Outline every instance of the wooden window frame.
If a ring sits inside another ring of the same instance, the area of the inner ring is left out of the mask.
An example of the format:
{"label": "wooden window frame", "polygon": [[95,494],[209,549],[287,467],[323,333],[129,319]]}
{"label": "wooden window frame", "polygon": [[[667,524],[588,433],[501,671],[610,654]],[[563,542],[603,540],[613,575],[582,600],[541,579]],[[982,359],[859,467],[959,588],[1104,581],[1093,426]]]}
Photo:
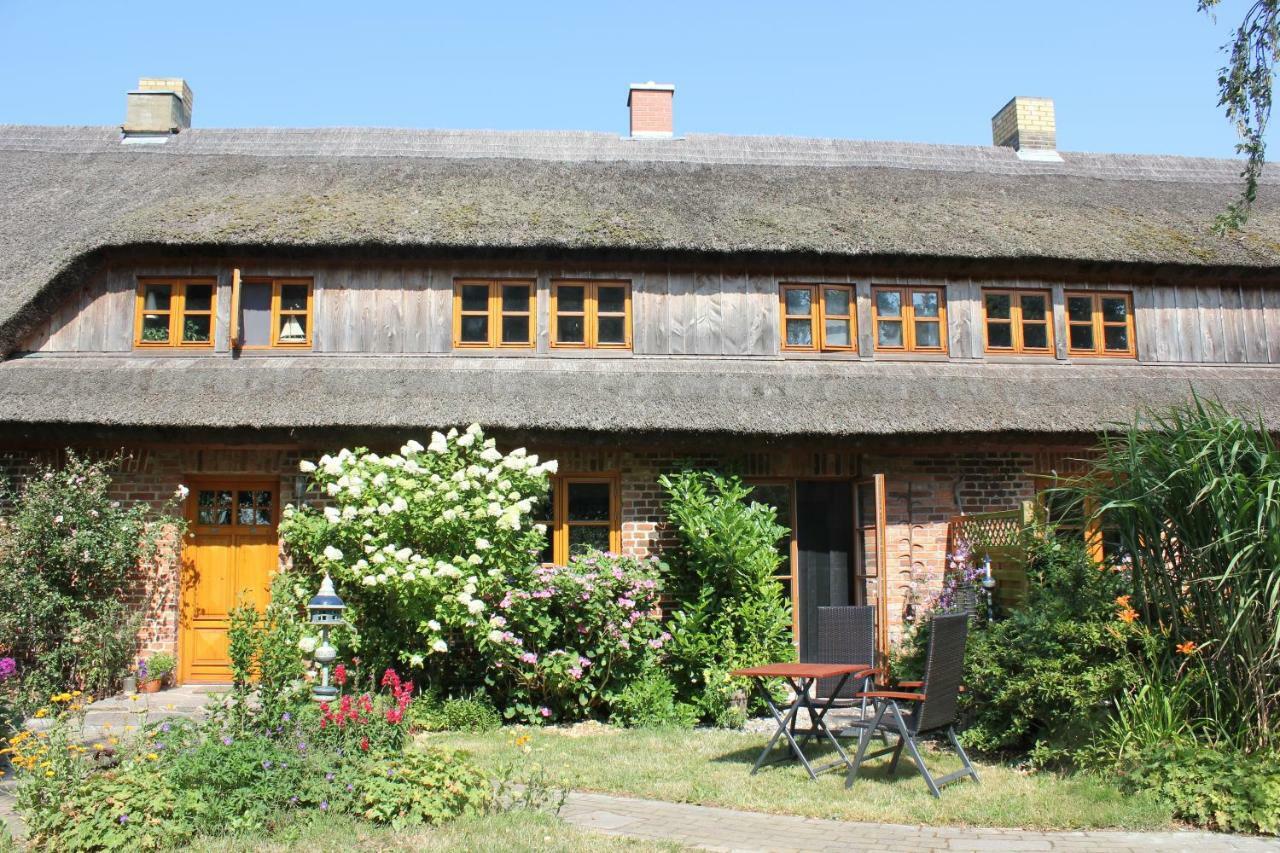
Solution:
{"label": "wooden window frame", "polygon": [[[949,335],[945,287],[937,286],[878,285],[872,287],[871,300],[871,330],[874,353],[914,353],[947,355],[949,350]],[[932,292],[938,295],[939,314],[937,318],[923,318],[922,322],[937,322],[939,329],[939,347],[922,347],[916,343],[916,320],[914,308],[914,294],[922,292]],[[903,345],[899,347],[881,346],[878,331],[880,320],[877,295],[883,292],[897,292],[902,294],[902,313],[898,316],[883,318],[887,321],[901,321],[903,325]]]}
{"label": "wooden window frame", "polygon": [[[994,355],[1020,355],[1053,356],[1055,352],[1053,305],[1052,294],[1049,290],[1006,288],[983,288],[980,293],[982,305],[984,353]],[[1029,321],[1033,324],[1043,324],[1046,328],[1047,347],[1026,347],[1025,342],[1025,321],[1022,316],[1022,296],[1041,296],[1045,301],[1045,319]],[[991,322],[1010,324],[1012,347],[993,347],[989,340],[988,329]],[[992,295],[1006,295],[1010,297],[1010,318],[989,318],[987,314],[987,297]]]}
{"label": "wooden window frame", "polygon": [[[537,318],[536,308],[537,294],[536,281],[528,279],[472,279],[455,279],[453,298],[453,347],[457,349],[529,349],[535,346]],[[465,286],[488,286],[487,315],[489,336],[484,342],[462,340],[462,320],[464,316],[481,316],[479,311],[462,311],[462,291]],[[503,342],[502,337],[502,319],[508,316],[528,316],[528,336],[525,342]],[[502,287],[515,285],[528,287],[528,308],[526,312],[504,311],[502,303]]]}
{"label": "wooden window frame", "polygon": [[[134,347],[146,349],[213,349],[216,340],[218,283],[215,277],[144,277],[138,279],[135,301]],[[169,334],[165,341],[143,341],[143,314],[168,314]],[[182,340],[184,320],[189,315],[210,317],[209,340],[202,342],[187,342]],[[185,307],[186,288],[192,285],[211,285],[210,310],[188,312]],[[157,285],[168,285],[171,289],[169,310],[163,312],[145,310],[145,300],[146,288]]]}
{"label": "wooden window frame", "polygon": [[[551,281],[549,325],[550,347],[564,349],[601,349],[628,350],[632,348],[632,289],[630,281],[616,280],[560,279]],[[597,295],[600,287],[624,287],[624,310],[620,315],[616,312],[608,312],[602,316],[622,316],[624,324],[624,341],[620,343],[598,342],[598,324],[599,316]],[[558,340],[558,319],[562,313],[559,308],[559,289],[565,286],[584,287],[584,304],[582,312],[564,312],[566,316],[584,316],[584,333],[582,342],[565,342]]]}
{"label": "wooden window frame", "polygon": [[[534,520],[546,524],[548,541],[551,547],[553,564],[566,565],[569,559],[569,534],[571,526],[584,526],[609,527],[609,551],[616,553],[621,553],[621,479],[619,473],[567,473],[554,475],[549,478],[551,491],[551,518]],[[609,519],[605,522],[568,522],[568,500],[569,486],[576,483],[603,483],[609,485],[610,495]]]}
{"label": "wooden window frame", "polygon": [[[783,352],[837,352],[856,353],[858,333],[857,324],[857,303],[854,285],[829,283],[795,283],[787,282],[779,285],[780,345]],[[812,333],[810,345],[792,345],[787,342],[787,321],[793,319],[804,319],[811,323]],[[851,339],[849,345],[833,345],[826,340],[826,323],[828,319],[848,320]],[[807,315],[788,315],[786,295],[792,290],[808,290],[811,295],[811,313]],[[844,290],[849,296],[849,313],[832,315],[828,313],[826,295],[829,290]]]}
{"label": "wooden window frame", "polygon": [[[237,331],[232,343],[233,348],[246,350],[309,349],[314,345],[314,305],[315,301],[314,278],[303,277],[243,276],[234,281],[232,302],[236,315],[233,320],[233,326]],[[244,286],[270,284],[272,288],[270,317],[271,331],[269,344],[247,345],[238,340],[244,332],[240,325],[238,313],[241,305],[240,288]],[[285,316],[304,316],[306,337],[304,341],[283,341],[279,340],[281,319]],[[281,305],[283,286],[307,286],[306,310],[302,311],[293,310],[283,311]]]}
{"label": "wooden window frame", "polygon": [[[1136,357],[1136,336],[1132,293],[1127,291],[1098,291],[1081,290],[1064,292],[1063,303],[1067,350],[1070,357],[1132,359]],[[1108,322],[1104,321],[1101,306],[1101,300],[1120,298],[1126,302],[1126,317],[1124,323]],[[1125,351],[1105,349],[1105,330],[1109,327],[1124,327],[1127,333],[1128,347]],[[1071,298],[1087,298],[1091,300],[1091,323],[1071,320],[1069,310]],[[1091,325],[1094,343],[1093,349],[1079,349],[1071,345],[1071,327]]]}

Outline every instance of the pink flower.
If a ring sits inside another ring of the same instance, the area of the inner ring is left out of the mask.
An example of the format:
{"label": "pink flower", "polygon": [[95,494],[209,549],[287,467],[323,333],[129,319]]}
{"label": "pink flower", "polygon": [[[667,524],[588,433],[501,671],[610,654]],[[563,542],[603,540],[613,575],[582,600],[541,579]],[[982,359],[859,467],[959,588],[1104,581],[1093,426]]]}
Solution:
{"label": "pink flower", "polygon": [[567,670],[570,677],[574,680],[579,680],[582,676],[583,672],[581,668],[577,667],[572,667]]}
{"label": "pink flower", "polygon": [[579,666],[585,669],[591,666],[592,662],[591,660],[585,657],[580,656],[578,662]]}
{"label": "pink flower", "polygon": [[545,718],[549,718],[552,714],[551,710],[547,706],[542,706],[539,710],[540,715]]}
{"label": "pink flower", "polygon": [[521,661],[528,664],[536,664],[538,661],[538,655],[532,652],[525,652],[520,657]]}

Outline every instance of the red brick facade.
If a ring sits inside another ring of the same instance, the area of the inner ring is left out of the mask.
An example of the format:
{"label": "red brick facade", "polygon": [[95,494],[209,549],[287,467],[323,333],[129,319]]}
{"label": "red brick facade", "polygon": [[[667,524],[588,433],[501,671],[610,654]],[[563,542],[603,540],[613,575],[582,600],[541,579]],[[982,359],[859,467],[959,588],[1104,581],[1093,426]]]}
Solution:
{"label": "red brick facade", "polygon": [[[776,480],[826,478],[847,479],[877,473],[885,474],[888,614],[891,638],[899,638],[908,605],[929,599],[940,587],[945,567],[948,520],[955,515],[1011,509],[1036,495],[1037,476],[1064,469],[1083,449],[1076,444],[987,441],[950,444],[942,440],[830,443],[818,448],[772,448],[764,443],[745,443],[749,449],[730,453],[709,451],[707,447],[655,441],[627,445],[541,444],[530,438],[529,447],[546,458],[557,458],[562,473],[617,473],[620,486],[622,551],[639,556],[661,550],[670,541],[665,530],[659,475],[685,465],[722,467],[748,477]],[[165,503],[179,486],[200,477],[279,475],[281,504],[294,501],[298,461],[325,452],[281,447],[207,448],[169,445],[126,448],[127,457],[115,479],[118,500]],[[134,599],[148,614],[139,638],[140,649],[177,651],[179,578],[178,561],[168,559],[142,573]],[[8,452],[1,458],[7,477],[29,472],[32,460],[57,461],[58,451],[30,450]]]}

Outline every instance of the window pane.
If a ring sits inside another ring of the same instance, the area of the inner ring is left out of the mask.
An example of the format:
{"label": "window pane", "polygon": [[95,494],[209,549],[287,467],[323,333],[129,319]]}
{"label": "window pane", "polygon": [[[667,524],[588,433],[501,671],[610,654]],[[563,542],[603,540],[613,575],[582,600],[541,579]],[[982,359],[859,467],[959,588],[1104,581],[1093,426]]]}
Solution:
{"label": "window pane", "polygon": [[1072,324],[1069,333],[1070,346],[1072,349],[1083,350],[1094,350],[1094,344],[1093,330],[1091,325],[1076,325]]}
{"label": "window pane", "polygon": [[940,348],[941,344],[940,339],[940,323],[931,321],[927,322],[916,321],[915,326],[915,342],[917,347],[926,348]]}
{"label": "window pane", "polygon": [[597,286],[597,312],[602,313],[625,313],[626,288],[621,286]]}
{"label": "window pane", "polygon": [[570,556],[582,554],[590,548],[594,548],[601,551],[608,551],[610,547],[610,537],[608,528],[604,526],[584,526],[570,525],[568,530],[569,548]]}
{"label": "window pane", "polygon": [[169,328],[170,318],[168,314],[143,314],[141,338],[143,342],[158,343],[167,342],[169,338]]}
{"label": "window pane", "polygon": [[912,301],[916,317],[939,317],[939,294],[934,291],[924,291],[912,293]]}
{"label": "window pane", "polygon": [[896,317],[901,315],[902,303],[902,294],[898,291],[878,291],[876,294],[876,300],[877,312],[879,316],[888,317]]}
{"label": "window pane", "polygon": [[185,310],[190,311],[210,311],[212,308],[213,286],[206,284],[191,284],[186,287],[185,294]]}
{"label": "window pane", "polygon": [[1091,321],[1092,317],[1092,299],[1089,297],[1082,297],[1074,296],[1068,298],[1067,303],[1068,320],[1083,322]]}
{"label": "window pane", "polygon": [[1048,349],[1048,339],[1047,324],[1041,323],[1026,324],[1023,329],[1024,343],[1024,347],[1028,349]]}
{"label": "window pane", "polygon": [[1125,322],[1128,313],[1127,304],[1127,300],[1123,298],[1104,297],[1101,301],[1102,305],[1102,313],[1104,322]]}
{"label": "window pane", "polygon": [[608,521],[610,506],[610,483],[569,483],[567,501],[567,521]]}
{"label": "window pane", "polygon": [[281,311],[306,311],[309,289],[307,285],[293,285],[282,285],[281,290]]}
{"label": "window pane", "polygon": [[788,346],[807,347],[813,346],[812,321],[804,319],[787,319],[786,324],[786,338]]}
{"label": "window pane", "polygon": [[280,325],[279,342],[284,343],[301,343],[306,341],[307,337],[306,325],[308,317],[304,314],[288,315],[280,317]]}
{"label": "window pane", "polygon": [[206,343],[210,341],[212,315],[186,316],[183,322],[182,341],[192,343]]}
{"label": "window pane", "polygon": [[501,298],[502,302],[502,312],[528,312],[530,308],[530,287],[526,285],[503,285]]}
{"label": "window pane", "polygon": [[1023,294],[1021,298],[1022,317],[1024,321],[1037,321],[1046,319],[1047,311],[1047,300],[1043,294]]}
{"label": "window pane", "polygon": [[810,316],[812,311],[812,292],[806,288],[790,288],[785,291],[786,307],[786,314],[790,316]]}
{"label": "window pane", "polygon": [[243,341],[246,346],[268,346],[271,342],[271,306],[272,290],[270,284],[260,282],[242,284],[240,304]]}
{"label": "window pane", "polygon": [[850,314],[850,292],[843,288],[831,288],[825,290],[825,310],[829,315],[846,316]]}
{"label": "window pane", "polygon": [[620,316],[603,316],[598,318],[597,342],[603,344],[625,344],[625,318]]}
{"label": "window pane", "polygon": [[232,495],[231,491],[200,490],[198,497],[198,509],[197,520],[198,524],[217,525],[225,525],[230,523]]}
{"label": "window pane", "polygon": [[1009,349],[1013,348],[1012,327],[1011,323],[987,323],[987,339],[989,348],[1004,348]]}
{"label": "window pane", "polygon": [[238,495],[238,514],[237,512],[238,523],[242,525],[254,525],[256,520],[256,511],[253,492],[248,491],[240,491]]}
{"label": "window pane", "polygon": [[987,317],[995,319],[1011,319],[1011,299],[1009,294],[986,294],[985,299],[986,313]]}
{"label": "window pane", "polygon": [[903,346],[903,333],[901,321],[880,321],[878,324],[878,345],[884,347],[899,348]]}
{"label": "window pane", "polygon": [[557,321],[557,341],[564,343],[585,343],[584,332],[585,326],[583,316],[558,316]]}
{"label": "window pane", "polygon": [[837,347],[846,347],[851,346],[850,333],[850,320],[825,320],[825,342],[828,346]]}
{"label": "window pane", "polygon": [[463,285],[461,289],[461,306],[463,311],[488,311],[488,303],[489,289],[487,285]]}
{"label": "window pane", "polygon": [[557,287],[557,309],[561,312],[583,312],[585,303],[585,288],[581,286],[562,286]]}
{"label": "window pane", "polygon": [[488,315],[465,315],[460,318],[461,342],[470,343],[487,343],[489,339],[488,332]]}
{"label": "window pane", "polygon": [[509,344],[527,344],[529,340],[529,318],[526,314],[519,316],[504,316],[501,323],[502,335],[502,342]]}
{"label": "window pane", "polygon": [[1127,352],[1129,348],[1128,328],[1124,326],[1104,326],[1104,341],[1105,349],[1109,351],[1114,351]]}
{"label": "window pane", "polygon": [[171,295],[171,286],[166,284],[146,285],[144,292],[144,309],[156,311],[170,311]]}

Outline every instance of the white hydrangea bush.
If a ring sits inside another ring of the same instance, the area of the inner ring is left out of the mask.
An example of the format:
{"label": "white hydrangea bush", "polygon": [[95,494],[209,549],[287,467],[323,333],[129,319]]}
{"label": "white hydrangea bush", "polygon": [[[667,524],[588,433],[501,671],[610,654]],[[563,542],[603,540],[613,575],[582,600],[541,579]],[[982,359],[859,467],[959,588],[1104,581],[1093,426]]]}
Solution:
{"label": "white hydrangea bush", "polygon": [[324,501],[320,506],[286,507],[280,532],[296,564],[317,573],[328,571],[349,607],[348,620],[359,629],[362,656],[389,663],[394,660],[417,667],[446,667],[455,645],[464,659],[492,629],[493,609],[514,577],[528,573],[545,545],[546,529],[533,519],[535,505],[545,497],[557,462],[540,460],[520,447],[504,455],[475,423],[463,431],[435,432],[426,446],[411,439],[397,453],[382,455],[359,448],[300,463]]}

